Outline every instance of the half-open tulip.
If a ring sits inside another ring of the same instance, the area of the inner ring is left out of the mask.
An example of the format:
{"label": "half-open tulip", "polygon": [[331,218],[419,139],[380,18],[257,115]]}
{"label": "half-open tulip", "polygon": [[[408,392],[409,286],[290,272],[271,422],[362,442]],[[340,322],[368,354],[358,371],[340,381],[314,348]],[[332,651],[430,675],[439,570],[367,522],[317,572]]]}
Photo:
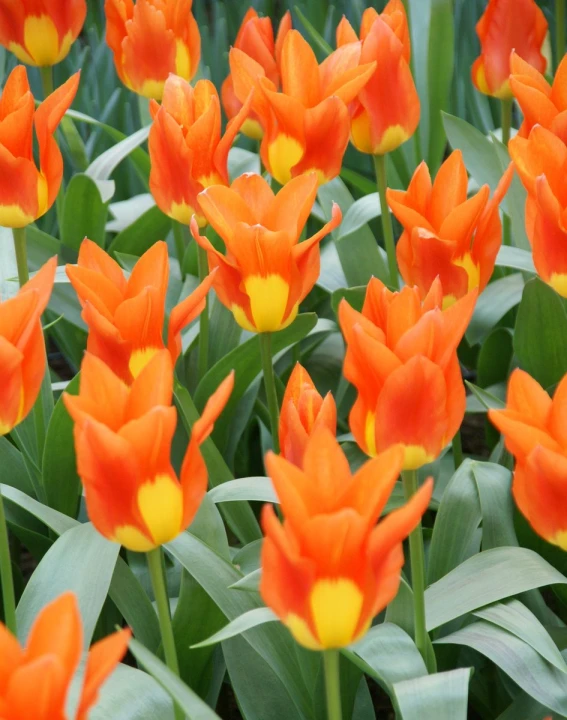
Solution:
{"label": "half-open tulip", "polygon": [[[287,10],[280,23],[275,41],[271,17],[260,18],[254,8],[249,8],[245,15],[236,38],[234,46],[250,57],[263,67],[266,76],[279,91],[281,84],[281,77],[280,66],[283,41],[287,33],[291,28],[291,13]],[[232,75],[230,74],[223,83],[221,89],[222,103],[226,114],[229,120],[238,114],[243,105],[235,93]],[[263,132],[258,116],[253,112],[242,126],[243,133],[255,139],[261,139]]]}
{"label": "half-open tulip", "polygon": [[[392,151],[411,137],[419,124],[420,112],[420,102],[409,65],[410,45],[407,17],[401,0],[391,0],[381,16],[373,9],[367,10],[363,16],[360,33],[362,44],[360,63],[377,63],[370,79],[359,92],[356,99],[350,108],[352,118],[351,137],[353,144],[359,151],[375,155],[382,155]],[[348,47],[359,38],[344,17],[337,29],[337,46]]]}
{"label": "half-open tulip", "polygon": [[105,10],[107,23],[106,36],[107,42],[114,55],[115,66],[120,80],[130,89],[143,96],[160,100],[163,94],[166,80],[171,73],[190,81],[197,72],[200,58],[201,44],[199,29],[191,10],[193,0],[109,0],[105,0]]}
{"label": "half-open tulip", "polygon": [[15,55],[21,62],[35,66],[52,66],[62,61],[68,54],[72,45],[79,35],[85,21],[87,10],[86,0],[20,0],[0,0],[0,43]]}
{"label": "half-open tulip", "polygon": [[310,376],[303,366],[297,363],[292,372],[288,381],[282,402],[279,425],[279,436],[280,454],[295,465],[302,467],[304,453],[310,436],[320,427],[327,427],[332,434],[336,434],[336,407],[334,399],[330,392],[323,398],[318,392]]}
{"label": "half-open tulip", "polygon": [[[68,716],[66,706],[73,678],[78,669],[83,652],[83,637],[82,622],[76,596],[68,591],[43,608],[38,615],[29,633],[25,647],[21,647],[17,639],[0,623],[0,717],[10,720],[67,720]],[[99,689],[114,670],[126,652],[131,634],[129,628],[115,633],[94,644],[89,652],[76,712],[73,717],[77,720],[86,720],[98,699]]]}
{"label": "half-open tulip", "polygon": [[230,188],[215,186],[207,188],[199,197],[200,206],[207,220],[224,241],[227,251],[226,256],[214,248],[207,238],[200,235],[196,218],[192,220],[191,229],[195,240],[207,251],[210,270],[218,269],[213,279],[213,286],[221,302],[230,309],[239,325],[252,332],[275,332],[288,326],[296,317],[300,303],[312,289],[319,276],[320,268],[319,242],[339,224],[342,216],[338,206],[334,205],[330,222],[309,239],[299,242],[302,230],[308,218],[317,194],[317,178],[315,173],[295,178],[275,195],[268,184],[261,176],[249,173],[242,176],[233,182]]}
{"label": "half-open tulip", "polygon": [[520,510],[528,520],[535,531],[549,542],[567,550],[567,497],[565,491],[567,480],[567,376],[559,383],[552,400],[544,389],[524,371],[517,369],[511,375],[508,387],[506,410],[489,410],[489,418],[503,435],[507,449],[515,456],[516,464],[512,489],[514,498]]}
{"label": "half-open tulip", "polygon": [[316,171],[321,184],[339,175],[344,153],[348,144],[350,121],[347,106],[369,80],[375,68],[375,62],[361,64],[361,43],[351,43],[333,52],[319,65],[313,50],[297,30],[290,30],[284,37],[280,64],[282,91],[267,77],[263,66],[238,48],[232,48],[229,57],[235,93],[242,103],[247,98],[251,88],[256,88],[251,108],[257,115],[264,132],[260,151],[263,163],[273,177],[282,185],[292,178],[305,173]]}
{"label": "half-open tulip", "polygon": [[[138,375],[157,352],[165,347],[162,338],[169,271],[167,243],[159,241],[141,256],[127,280],[119,265],[105,251],[92,241],[85,239],[81,245],[77,265],[67,265],[66,271],[83,307],[82,317],[89,329],[87,350],[100,358],[125,382],[130,382]],[[209,275],[190,295],[173,308],[169,320],[167,346],[174,363],[181,353],[181,331],[203,311],[207,294],[213,281]]]}
{"label": "half-open tulip", "polygon": [[536,124],[527,139],[517,136],[510,141],[510,153],[522,181],[528,192],[528,198],[526,204],[526,231],[532,246],[534,264],[540,277],[564,297],[567,297],[567,188],[565,181],[567,170],[567,147],[555,134]]}
{"label": "half-open tulip", "polygon": [[567,142],[567,57],[563,58],[558,67],[552,85],[548,83],[544,76],[517,54],[513,53],[511,59],[511,68],[510,85],[513,93],[522,111],[524,118],[519,134],[526,138],[534,126],[538,124],[551,131],[560,138],[563,142]]}
{"label": "half-open tulip", "polygon": [[21,288],[16,296],[0,303],[0,404],[0,436],[7,433],[27,416],[36,400],[40,390],[46,367],[46,356],[44,338],[41,325],[41,316],[48,303],[53,286],[57,261],[53,258],[27,283]]}
{"label": "half-open tulip", "polygon": [[[34,98],[31,92],[25,66],[17,66],[8,77],[0,97],[0,226],[18,228],[26,226],[47,212],[54,202],[60,189],[63,173],[63,158],[53,136],[63,116],[73,102],[79,83],[79,72],[52,93],[36,110]],[[39,148],[39,170],[36,165],[33,154],[34,126]]]}
{"label": "half-open tulip", "polygon": [[442,311],[443,288],[437,278],[424,298],[416,287],[405,286],[400,292],[390,292],[379,279],[373,278],[369,283],[362,312],[357,312],[344,299],[339,306],[339,322],[347,344],[343,375],[356,387],[358,395],[349,417],[351,429],[358,445],[369,455],[374,455],[398,443],[404,446],[404,469],[415,469],[434,460],[459,429],[465,410],[465,391],[456,350],[471,317],[477,296],[476,289]]}
{"label": "half-open tulip", "polygon": [[149,149],[151,162],[150,189],[162,212],[188,226],[194,213],[201,225],[206,224],[196,196],[206,187],[217,184],[229,185],[227,164],[229,151],[249,111],[251,96],[238,113],[229,123],[225,133],[221,138],[221,109],[217,91],[209,80],[199,80],[193,89],[190,84],[178,76],[171,75],[166,82],[161,107],[153,100],[150,105],[150,111],[154,119],[149,136]]}
{"label": "half-open tulip", "polygon": [[297,642],[311,650],[323,650],[343,647],[359,640],[369,629],[373,617],[387,606],[397,594],[404,558],[402,542],[417,525],[428,505],[432,490],[432,480],[428,481],[408,503],[376,524],[394,487],[403,463],[403,451],[397,446],[368,461],[352,476],[347,459],[332,433],[327,428],[319,427],[309,439],[301,469],[282,457],[269,453],[266,458],[266,467],[275,487],[285,519],[283,526],[271,506],[264,506],[262,524],[266,536],[262,551],[262,576],[260,590],[263,599],[289,629]]}
{"label": "half-open tulip", "polygon": [[534,0],[489,0],[488,6],[475,27],[480,41],[481,53],[472,66],[472,79],[475,86],[480,92],[502,99],[511,99],[513,95],[509,80],[511,72],[510,61],[511,52],[515,50],[518,55],[540,72],[544,72],[547,64],[546,58],[542,53],[542,47],[547,33],[548,25],[543,12]]}
{"label": "half-open tulip", "polygon": [[87,511],[90,519],[101,534],[133,551],[147,552],[173,539],[187,528],[194,516],[206,491],[208,475],[199,447],[209,435],[232,390],[234,379],[232,374],[226,378],[209,400],[200,419],[194,423],[189,444],[178,479],[170,462],[171,446],[176,426],[176,410],[171,405],[173,372],[170,353],[158,351],[129,387],[100,359],[87,352],[83,361],[79,396],[64,395],[65,404],[75,423],[75,443],[78,471],[84,486]]}
{"label": "half-open tulip", "polygon": [[457,150],[443,163],[433,183],[426,163],[422,162],[415,172],[407,191],[387,189],[387,197],[391,210],[405,229],[397,244],[396,251],[400,272],[407,285],[417,285],[423,294],[427,293],[436,277],[440,278],[443,289],[445,307],[477,287],[480,293],[486,286],[492,274],[497,254],[502,242],[502,228],[499,212],[499,205],[512,180],[513,171],[512,164],[503,176],[492,198],[487,184],[475,194],[468,198],[468,178],[461,152]]}

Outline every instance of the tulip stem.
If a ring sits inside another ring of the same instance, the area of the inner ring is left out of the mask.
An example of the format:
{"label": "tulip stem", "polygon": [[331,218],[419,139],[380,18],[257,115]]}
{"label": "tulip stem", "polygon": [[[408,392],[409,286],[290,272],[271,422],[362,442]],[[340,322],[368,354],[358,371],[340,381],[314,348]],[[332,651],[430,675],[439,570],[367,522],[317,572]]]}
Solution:
{"label": "tulip stem", "polygon": [[454,436],[452,441],[452,445],[454,465],[454,469],[456,470],[459,468],[463,461],[462,439],[460,429]]}
{"label": "tulip stem", "polygon": [[43,93],[45,99],[51,94],[53,93],[54,89],[53,73],[52,66],[42,66],[38,69],[40,70]]}
{"label": "tulip stem", "polygon": [[15,637],[17,633],[16,609],[14,588],[8,532],[3,499],[0,489],[0,579],[1,583],[5,624]]}
{"label": "tulip stem", "polygon": [[[161,546],[146,554],[148,567],[155,598],[166,664],[175,675],[179,677],[179,667],[172,624],[169,600],[165,581]],[[185,714],[176,704],[174,708],[176,720],[184,720]]]}
{"label": "tulip stem", "polygon": [[274,452],[279,453],[279,407],[276,388],[271,347],[271,333],[259,333],[264,380],[265,389],[270,417],[272,437]]}
{"label": "tulip stem", "polygon": [[381,210],[381,220],[388,262],[390,280],[390,284],[395,291],[399,288],[398,273],[393,227],[386,196],[387,184],[386,155],[374,155],[374,163]]}
{"label": "tulip stem", "polygon": [[[425,567],[422,525],[420,520],[418,525],[412,532],[409,537],[414,613],[415,643],[430,671],[428,658],[429,654],[427,650],[428,640],[425,617]],[[418,490],[417,474],[416,470],[408,470],[401,473],[406,501],[410,500]]]}
{"label": "tulip stem", "polygon": [[12,228],[16,258],[19,284],[21,288],[29,279],[29,273],[27,257],[26,234],[26,228]]}
{"label": "tulip stem", "polygon": [[[198,376],[200,381],[204,377],[208,370],[209,348],[209,300],[207,296],[205,300],[205,306],[200,316],[199,346],[198,367]],[[198,269],[200,282],[204,281],[208,273],[208,262],[206,250],[198,245]]]}
{"label": "tulip stem", "polygon": [[172,224],[173,237],[174,239],[175,250],[179,264],[181,276],[183,280],[185,276],[183,265],[185,253],[185,245],[182,225],[173,219]]}
{"label": "tulip stem", "polygon": [[328,720],[342,720],[341,696],[340,687],[340,655],[337,649],[323,651],[323,659],[325,678],[327,709],[327,714]]}
{"label": "tulip stem", "polygon": [[[501,114],[502,136],[502,142],[507,148],[510,139],[512,120],[512,115],[513,101],[509,99],[505,99],[501,101]],[[511,225],[509,216],[505,213],[503,215],[503,245],[511,245]]]}
{"label": "tulip stem", "polygon": [[556,67],[559,65],[565,53],[566,38],[565,27],[565,0],[555,0],[556,20]]}

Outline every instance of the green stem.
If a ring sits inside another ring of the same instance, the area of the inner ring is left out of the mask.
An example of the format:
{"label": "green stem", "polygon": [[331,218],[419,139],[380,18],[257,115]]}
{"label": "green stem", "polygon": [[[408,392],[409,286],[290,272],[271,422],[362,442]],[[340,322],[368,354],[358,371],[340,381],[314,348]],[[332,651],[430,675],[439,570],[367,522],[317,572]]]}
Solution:
{"label": "green stem", "polygon": [[185,253],[185,243],[183,233],[183,226],[178,222],[172,219],[172,228],[176,253],[180,268],[181,275],[184,280],[183,264]]}
{"label": "green stem", "polygon": [[8,532],[2,495],[0,490],[0,577],[2,588],[2,593],[5,623],[6,627],[11,631],[14,636],[17,634],[16,609],[15,597],[13,580]]}
{"label": "green stem", "polygon": [[279,407],[276,389],[271,348],[271,333],[259,333],[265,389],[270,417],[274,452],[279,453]]}
{"label": "green stem", "polygon": [[[427,648],[428,640],[425,617],[425,601],[424,597],[425,587],[425,573],[424,550],[422,526],[420,522],[409,537],[412,583],[414,609],[415,643],[425,662],[428,663],[428,657]],[[402,479],[406,501],[410,500],[417,491],[417,473],[414,469],[402,472]]]}
{"label": "green stem", "polygon": [[395,289],[399,289],[397,261],[392,221],[386,197],[387,184],[386,163],[386,155],[374,155],[374,162],[376,177],[381,209],[381,219],[385,245],[387,254],[391,286]]}
{"label": "green stem", "polygon": [[29,273],[27,257],[26,234],[26,228],[12,228],[16,258],[19,284],[22,286],[29,280]]}
{"label": "green stem", "polygon": [[341,698],[340,687],[340,673],[339,669],[340,657],[338,650],[334,649],[332,650],[327,650],[323,652],[323,659],[325,678],[327,709],[327,714],[328,720],[342,720]]}
{"label": "green stem", "polygon": [[[200,315],[199,349],[198,364],[198,376],[200,381],[204,377],[208,369],[209,343],[209,300],[207,296],[205,303],[205,307]],[[203,282],[208,273],[208,260],[206,250],[198,245],[198,269],[200,282]]]}
{"label": "green stem", "polygon": [[565,0],[555,0],[556,39],[556,68],[559,64],[565,54],[566,47],[565,20]]}
{"label": "green stem", "polygon": [[[503,144],[507,147],[510,139],[512,120],[512,114],[513,100],[501,100],[501,107],[502,139]],[[511,222],[509,216],[504,212],[503,219],[503,245],[511,245]]]}
{"label": "green stem", "polygon": [[[162,560],[162,553],[161,546],[147,553],[147,559],[148,567],[156,603],[166,663],[168,667],[173,673],[179,677],[179,667],[171,619],[169,600],[164,575]],[[175,705],[175,716],[176,720],[184,720],[184,714],[182,710]]]}
{"label": "green stem", "polygon": [[453,451],[454,467],[456,471],[459,468],[463,461],[462,439],[460,429],[454,437],[452,441],[452,449]]}
{"label": "green stem", "polygon": [[[39,68],[41,79],[44,100],[54,92],[53,66],[41,66]],[[63,216],[65,191],[64,184],[64,179],[62,179],[61,186],[56,198],[55,204],[56,210],[56,215],[59,228],[61,228]]]}

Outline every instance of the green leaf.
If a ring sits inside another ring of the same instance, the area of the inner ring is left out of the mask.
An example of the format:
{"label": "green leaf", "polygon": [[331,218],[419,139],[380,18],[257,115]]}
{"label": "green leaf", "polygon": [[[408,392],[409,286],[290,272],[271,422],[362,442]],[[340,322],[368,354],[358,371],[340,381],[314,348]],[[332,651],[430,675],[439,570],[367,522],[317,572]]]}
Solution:
{"label": "green leaf", "polygon": [[[504,398],[506,389],[505,385],[501,384],[484,389],[478,387],[472,383],[465,380],[466,387],[474,394],[467,399],[467,412],[485,412],[490,409],[503,409],[506,405]],[[471,397],[476,399],[477,403],[469,403]],[[500,392],[501,398],[496,393],[496,391]]]}
{"label": "green leaf", "polygon": [[356,310],[361,311],[363,306],[366,294],[367,286],[363,286],[347,288],[342,288],[332,293],[331,300],[331,305],[335,314],[338,314],[338,308],[342,299],[346,299],[349,304]]}
{"label": "green leaf", "polygon": [[349,207],[338,229],[338,240],[356,232],[370,221],[381,216],[381,209],[378,192],[373,192],[357,200]]}
{"label": "green leaf", "polygon": [[513,525],[513,514],[514,510],[511,489],[512,474],[508,469],[494,463],[473,461],[470,466],[472,475],[476,484],[479,497],[482,519],[482,550],[487,550],[497,547],[512,547],[518,544]]}
{"label": "green leaf", "polygon": [[482,345],[477,360],[477,383],[483,388],[502,382],[505,383],[507,381],[512,360],[513,352],[513,333],[511,329],[502,327],[496,327],[488,336]]}
{"label": "green leaf", "polygon": [[312,41],[313,41],[326,56],[332,53],[332,48],[317,31],[311,22],[307,18],[298,6],[295,4],[294,11],[295,13],[304,27]]}
{"label": "green leaf", "polygon": [[403,720],[467,720],[468,714],[468,689],[471,672],[471,668],[460,668],[458,669],[396,683],[394,687],[394,695]]}
{"label": "green leaf", "polygon": [[78,174],[73,176],[65,192],[63,208],[63,215],[61,229],[61,241],[68,247],[78,252],[83,239],[87,237],[103,248],[105,243],[105,227],[107,215],[107,209],[102,200],[99,189],[93,179],[85,174]]}
{"label": "green leaf", "polygon": [[560,381],[567,371],[567,316],[563,301],[553,289],[537,277],[526,284],[518,312],[514,337],[514,349],[522,367],[546,389]]}
{"label": "green leaf", "polygon": [[15,488],[5,485],[0,485],[0,490],[5,501],[23,509],[38,519],[59,535],[78,526],[78,522],[59,512],[41,503]]}
{"label": "green leaf", "polygon": [[250,592],[259,592],[259,586],[262,572],[261,567],[249,573],[229,587],[232,589]]}
{"label": "green leaf", "polygon": [[453,0],[430,0],[431,9],[427,61],[428,83],[429,127],[429,141],[427,151],[428,164],[432,172],[436,172],[441,162],[446,144],[446,138],[443,125],[440,121],[442,111],[448,110],[450,105],[450,91],[453,74],[454,40]]}
{"label": "green leaf", "polygon": [[152,718],[162,720],[174,720],[172,704],[169,696],[152,677],[140,670],[124,665],[120,663],[102,686],[98,700],[93,708],[89,713],[89,720],[141,720],[145,718]]}
{"label": "green leaf", "polygon": [[251,477],[238,479],[226,482],[210,490],[208,494],[210,499],[215,503],[230,502],[243,500],[250,501],[257,501],[269,503],[280,503],[275,491],[271,479],[266,477]]}
{"label": "green leaf", "polygon": [[2,469],[1,477],[11,486],[17,488],[28,495],[33,495],[33,486],[24,461],[22,454],[5,436],[0,436],[0,466]]}
{"label": "green leaf", "polygon": [[171,227],[171,221],[156,205],[145,212],[130,225],[115,236],[108,249],[109,255],[118,252],[140,256],[159,240],[165,239]]}
{"label": "green leaf", "polygon": [[89,523],[69,530],[59,537],[44,557],[34,572],[24,591],[17,608],[18,635],[22,643],[27,637],[30,629],[42,608],[66,591],[71,591],[76,594],[82,617],[84,636],[84,647],[88,648],[98,619],[107,596],[119,552],[120,546],[105,539]]}
{"label": "green leaf", "polygon": [[482,342],[494,327],[508,311],[517,305],[521,300],[524,287],[524,280],[522,275],[518,273],[497,280],[489,284],[478,299],[474,313],[466,333],[467,340],[472,345]]}
{"label": "green leaf", "polygon": [[205,640],[192,646],[193,649],[204,647],[215,644],[239,635],[253,628],[268,622],[278,621],[278,618],[270,608],[262,607],[250,610],[232,621],[218,632]]}
{"label": "green leaf", "polygon": [[506,547],[492,549],[473,556],[464,562],[428,588],[425,593],[426,607],[426,624],[429,631],[484,606],[529,590],[556,583],[565,584],[567,580],[563,575],[533,551],[517,547]]}

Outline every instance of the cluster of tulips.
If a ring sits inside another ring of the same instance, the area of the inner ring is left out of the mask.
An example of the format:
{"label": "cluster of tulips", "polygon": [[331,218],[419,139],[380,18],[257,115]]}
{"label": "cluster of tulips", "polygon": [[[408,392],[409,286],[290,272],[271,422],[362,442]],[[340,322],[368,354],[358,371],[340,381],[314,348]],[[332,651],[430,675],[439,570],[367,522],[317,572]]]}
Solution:
{"label": "cluster of tulips", "polygon": [[[199,252],[200,286],[171,311],[164,334],[169,265],[167,244],[159,241],[140,257],[127,279],[117,262],[92,240],[83,240],[77,262],[65,267],[89,331],[78,395],[63,396],[73,422],[77,462],[89,520],[105,538],[147,556],[156,598],[163,597],[162,547],[189,527],[207,490],[208,472],[201,450],[228,401],[236,379],[231,372],[212,395],[192,429],[179,477],[169,459],[178,416],[172,402],[175,365],[182,352],[181,332],[199,317],[200,373],[207,372],[208,294],[212,289],[245,331],[259,333],[274,449],[264,459],[282,508],[264,507],[261,595],[302,646],[325,652],[330,717],[339,718],[335,651],[360,639],[399,590],[404,540],[410,538],[416,645],[427,659],[421,518],[430,503],[433,479],[418,487],[416,470],[436,459],[457,434],[465,413],[465,390],[456,353],[479,297],[491,278],[503,235],[499,207],[516,169],[528,193],[526,223],[537,273],[560,294],[567,298],[567,191],[563,188],[567,162],[567,60],[560,64],[552,86],[544,79],[546,20],[533,0],[490,0],[477,28],[483,51],[471,70],[476,88],[507,103],[515,96],[525,120],[509,146],[512,162],[492,195],[485,185],[469,196],[466,168],[458,150],[446,158],[433,181],[425,162],[418,167],[406,191],[387,189],[385,157],[414,135],[421,109],[411,70],[410,32],[403,0],[391,0],[382,13],[366,9],[359,33],[344,18],[336,28],[336,49],[321,63],[286,13],[275,38],[271,20],[248,10],[230,54],[230,74],[219,93],[208,79],[190,84],[200,64],[200,34],[188,0],[106,0],[107,38],[120,79],[127,88],[150,99],[150,190],[161,211],[190,229]],[[292,324],[320,274],[320,242],[342,222],[337,204],[328,223],[306,240],[303,233],[320,185],[339,175],[348,143],[375,159],[390,284],[371,279],[361,312],[342,299],[337,314],[346,345],[344,375],[357,392],[348,422],[356,443],[370,459],[353,474],[336,437],[336,410],[333,396],[321,397],[303,366],[295,365],[280,408],[274,386],[270,336]],[[29,280],[25,252],[25,228],[49,210],[62,187],[63,161],[54,133],[77,93],[80,77],[77,73],[36,107],[23,64],[9,75],[0,98],[0,226],[13,228],[21,289],[0,305],[0,434],[9,434],[33,409],[48,365],[40,318],[49,301],[57,264],[55,257]],[[517,461],[513,490],[516,502],[536,532],[567,550],[564,486],[567,479],[567,380],[559,384],[553,400],[530,376],[518,369],[511,377],[507,409],[489,414]],[[23,650],[15,639],[16,625],[9,561],[1,563],[6,629],[0,625],[0,717],[63,718],[66,692],[80,657],[81,625],[74,596],[66,594],[42,611]],[[0,0],[0,42],[26,64],[44,67],[61,62],[80,33],[86,14],[86,0]],[[109,637],[91,650],[77,719],[86,718],[99,686],[127,650],[128,630]],[[261,162],[274,183],[250,172],[230,181],[226,162],[238,132],[259,140]],[[169,609],[161,607],[160,620],[167,663],[175,671],[176,661]],[[401,473],[407,503],[378,521]],[[30,686],[41,687],[43,707],[30,709]],[[225,243],[221,250],[204,233],[210,225]],[[404,230],[395,244],[390,209]],[[4,560],[8,548],[5,522],[0,537]],[[508,25],[514,29],[503,38],[495,29]],[[33,154],[34,131],[39,150],[39,166]],[[221,108],[230,119],[222,134]]]}

